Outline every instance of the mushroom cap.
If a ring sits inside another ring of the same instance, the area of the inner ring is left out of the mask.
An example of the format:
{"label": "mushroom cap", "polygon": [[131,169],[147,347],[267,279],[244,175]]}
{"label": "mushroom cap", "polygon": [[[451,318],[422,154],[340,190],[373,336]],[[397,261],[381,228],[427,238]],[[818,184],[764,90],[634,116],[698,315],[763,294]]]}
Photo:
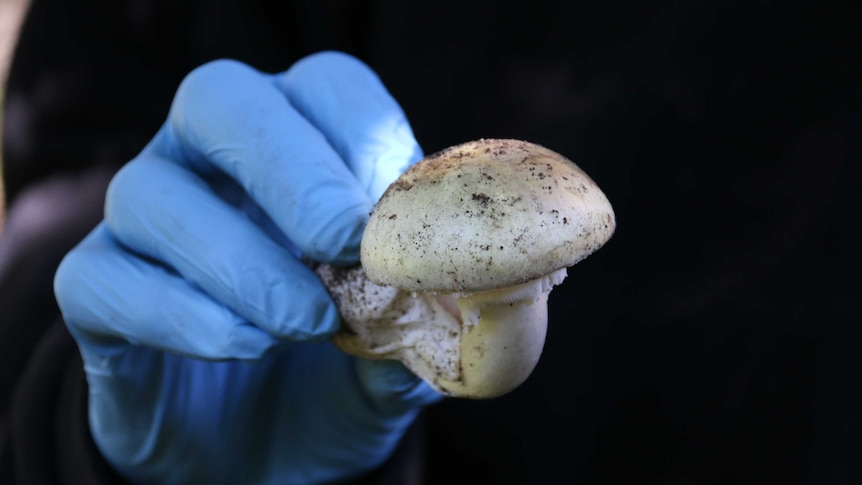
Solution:
{"label": "mushroom cap", "polygon": [[506,287],[530,281],[577,263],[605,244],[615,230],[615,215],[607,197],[587,174],[565,157],[544,147],[520,140],[484,139],[457,145],[429,156],[410,167],[389,187],[373,210],[361,242],[361,262],[369,278],[376,283],[409,291],[442,292],[476,292]]}

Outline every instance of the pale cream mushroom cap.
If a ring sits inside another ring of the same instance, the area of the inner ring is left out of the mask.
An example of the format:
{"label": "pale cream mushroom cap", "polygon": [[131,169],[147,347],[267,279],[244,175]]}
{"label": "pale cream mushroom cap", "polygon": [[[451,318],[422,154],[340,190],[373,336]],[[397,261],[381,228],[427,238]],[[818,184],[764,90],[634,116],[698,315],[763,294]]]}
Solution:
{"label": "pale cream mushroom cap", "polygon": [[541,146],[520,140],[486,139],[458,145],[429,156],[409,169],[387,190],[373,210],[361,244],[361,262],[370,279],[378,284],[419,292],[476,292],[511,286],[533,280],[577,263],[602,246],[614,234],[615,216],[611,205],[603,192],[587,174],[565,157]]}

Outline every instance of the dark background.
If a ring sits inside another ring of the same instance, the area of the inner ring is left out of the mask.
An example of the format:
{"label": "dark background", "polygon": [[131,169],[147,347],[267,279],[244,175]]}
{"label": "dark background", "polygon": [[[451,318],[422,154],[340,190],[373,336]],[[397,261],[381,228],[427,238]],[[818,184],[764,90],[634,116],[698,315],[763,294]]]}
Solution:
{"label": "dark background", "polygon": [[[862,483],[860,433],[862,426],[859,343],[862,300],[859,223],[862,122],[862,12],[857,2],[705,1],[469,1],[173,2],[35,0],[9,80],[3,145],[8,204],[13,209],[22,191],[58,174],[74,178],[99,166],[111,171],[134,155],[160,126],[175,87],[189,69],[214,58],[233,57],[275,73],[302,56],[323,49],[348,50],[371,65],[404,108],[426,153],[478,137],[519,138],[545,145],[571,158],[596,180],[615,207],[619,230],[605,247],[570,270],[567,281],[552,293],[550,330],[544,355],[531,379],[512,394],[490,401],[448,400],[430,409],[420,424],[428,440],[426,456],[430,483],[578,483],[583,484]],[[15,285],[16,292],[47,298],[54,261],[98,218],[98,204],[81,202],[80,226],[59,236],[42,273],[27,272],[30,286]],[[38,328],[50,315],[30,318],[29,329]],[[38,309],[52,315],[56,310],[49,301]]]}

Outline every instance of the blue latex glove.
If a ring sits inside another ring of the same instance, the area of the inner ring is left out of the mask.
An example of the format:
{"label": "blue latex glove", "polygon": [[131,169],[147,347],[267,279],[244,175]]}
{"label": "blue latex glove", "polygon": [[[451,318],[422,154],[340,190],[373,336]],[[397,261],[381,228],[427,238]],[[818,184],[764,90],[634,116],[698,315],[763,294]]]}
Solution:
{"label": "blue latex glove", "polygon": [[56,275],[55,290],[64,318],[82,353],[89,385],[89,417],[93,436],[103,454],[124,476],[141,483],[313,483],[354,477],[377,467],[389,456],[421,408],[441,397],[395,362],[358,360],[343,354],[326,340],[340,325],[337,310],[319,279],[298,257],[337,264],[356,263],[362,231],[374,202],[393,179],[422,155],[404,115],[373,72],[352,57],[337,53],[322,53],[302,60],[284,73],[270,76],[234,61],[215,61],[192,72],[179,87],[167,121],[149,145],[116,175],[108,189],[104,221],[64,259]]}

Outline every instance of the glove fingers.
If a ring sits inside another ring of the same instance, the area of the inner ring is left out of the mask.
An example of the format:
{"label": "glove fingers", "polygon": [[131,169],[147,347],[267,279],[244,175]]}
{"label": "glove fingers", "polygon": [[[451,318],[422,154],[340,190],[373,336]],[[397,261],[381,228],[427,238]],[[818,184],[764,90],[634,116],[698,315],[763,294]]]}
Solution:
{"label": "glove fingers", "polygon": [[324,134],[329,143],[341,156],[372,199],[377,200],[392,181],[411,164],[419,160],[423,155],[403,111],[372,70],[355,58],[336,52],[325,52],[306,57],[293,65],[288,71],[275,77],[275,83],[285,94],[292,105]]}
{"label": "glove fingers", "polygon": [[165,160],[142,155],[125,166],[112,181],[106,197],[105,221],[113,236],[128,248],[167,265],[215,300],[221,302],[237,314],[279,338],[302,341],[315,340],[327,337],[337,329],[339,320],[337,309],[317,276],[286,249],[273,241],[241,211],[218,198],[202,180],[184,168]]}
{"label": "glove fingers", "polygon": [[273,86],[272,79],[236,61],[212,61],[190,73],[181,84],[174,99],[167,123],[145,152],[176,161],[204,174],[217,170],[225,173],[235,180],[288,238],[304,253],[316,260],[339,264],[356,262],[363,228],[373,203],[323,134],[291,106],[283,94]]}
{"label": "glove fingers", "polygon": [[64,258],[55,276],[55,293],[65,321],[78,340],[88,365],[99,365],[94,359],[105,357],[126,349],[127,344],[144,345],[160,350],[206,359],[255,359],[261,357],[280,342],[188,284],[185,280],[158,265],[135,256],[120,248],[102,223]]}

